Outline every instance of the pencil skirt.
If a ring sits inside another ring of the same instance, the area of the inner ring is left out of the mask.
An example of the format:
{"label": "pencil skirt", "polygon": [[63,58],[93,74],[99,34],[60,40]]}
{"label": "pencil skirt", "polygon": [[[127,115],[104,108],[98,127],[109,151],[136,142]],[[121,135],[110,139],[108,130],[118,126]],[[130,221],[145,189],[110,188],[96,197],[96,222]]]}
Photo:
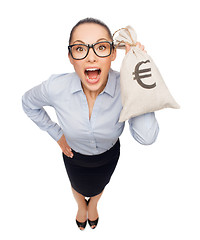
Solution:
{"label": "pencil skirt", "polygon": [[63,152],[63,158],[65,166],[72,188],[82,195],[86,197],[92,197],[97,195],[101,193],[109,182],[118,162],[120,154],[120,143],[118,139],[114,146],[110,149],[103,153],[96,155],[84,155],[76,152],[72,149],[73,154],[73,158],[67,157]]}

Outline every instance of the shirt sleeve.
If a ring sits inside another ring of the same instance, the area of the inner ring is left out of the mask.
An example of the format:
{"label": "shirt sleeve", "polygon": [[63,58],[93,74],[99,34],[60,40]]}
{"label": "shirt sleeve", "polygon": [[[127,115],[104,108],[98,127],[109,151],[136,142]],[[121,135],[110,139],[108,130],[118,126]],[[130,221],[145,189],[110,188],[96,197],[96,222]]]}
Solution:
{"label": "shirt sleeve", "polygon": [[22,97],[22,106],[24,111],[31,120],[41,129],[47,132],[54,140],[58,141],[62,135],[63,133],[62,129],[60,127],[57,123],[53,122],[43,107],[44,106],[52,106],[49,95],[48,88],[50,79],[31,89],[25,93]]}
{"label": "shirt sleeve", "polygon": [[157,138],[159,131],[159,126],[157,121],[155,117],[155,113],[153,112],[149,113],[148,113],[129,119],[129,127],[131,134],[135,140],[141,144],[145,145],[149,145],[153,143],[154,143]]}

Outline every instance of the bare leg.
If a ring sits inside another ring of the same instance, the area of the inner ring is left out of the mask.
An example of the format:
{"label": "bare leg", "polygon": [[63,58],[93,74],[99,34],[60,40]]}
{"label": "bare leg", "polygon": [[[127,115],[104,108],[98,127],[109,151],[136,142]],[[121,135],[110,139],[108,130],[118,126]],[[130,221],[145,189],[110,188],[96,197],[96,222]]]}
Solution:
{"label": "bare leg", "polygon": [[[103,193],[103,190],[100,194],[90,198],[90,201],[88,207],[88,219],[91,221],[95,221],[98,217],[97,205],[99,200],[101,197]],[[94,228],[96,226],[94,225],[90,227]]]}
{"label": "bare leg", "polygon": [[[87,207],[85,199],[85,197],[76,191],[72,188],[72,190],[73,194],[78,206],[78,210],[76,218],[79,222],[85,222],[87,219]],[[82,230],[84,229],[80,227],[81,231]]]}

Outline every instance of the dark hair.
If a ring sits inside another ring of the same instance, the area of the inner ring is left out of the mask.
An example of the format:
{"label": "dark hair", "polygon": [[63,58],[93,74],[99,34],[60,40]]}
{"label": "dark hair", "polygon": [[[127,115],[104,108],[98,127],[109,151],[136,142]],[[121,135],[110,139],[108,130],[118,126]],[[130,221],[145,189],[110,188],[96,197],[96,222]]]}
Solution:
{"label": "dark hair", "polygon": [[71,42],[73,33],[76,28],[77,27],[82,24],[87,23],[93,23],[103,26],[107,31],[109,35],[109,36],[112,40],[113,42],[113,37],[111,32],[107,25],[103,22],[100,20],[93,18],[86,18],[81,20],[72,28],[69,39],[69,45]]}

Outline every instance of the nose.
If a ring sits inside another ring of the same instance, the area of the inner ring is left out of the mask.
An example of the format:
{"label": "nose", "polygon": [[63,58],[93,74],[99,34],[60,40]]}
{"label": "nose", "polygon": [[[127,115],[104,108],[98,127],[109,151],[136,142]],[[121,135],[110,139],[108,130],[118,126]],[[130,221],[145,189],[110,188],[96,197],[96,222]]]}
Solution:
{"label": "nose", "polygon": [[88,62],[96,62],[97,61],[97,57],[99,57],[94,53],[93,48],[90,48],[88,54],[86,58]]}

